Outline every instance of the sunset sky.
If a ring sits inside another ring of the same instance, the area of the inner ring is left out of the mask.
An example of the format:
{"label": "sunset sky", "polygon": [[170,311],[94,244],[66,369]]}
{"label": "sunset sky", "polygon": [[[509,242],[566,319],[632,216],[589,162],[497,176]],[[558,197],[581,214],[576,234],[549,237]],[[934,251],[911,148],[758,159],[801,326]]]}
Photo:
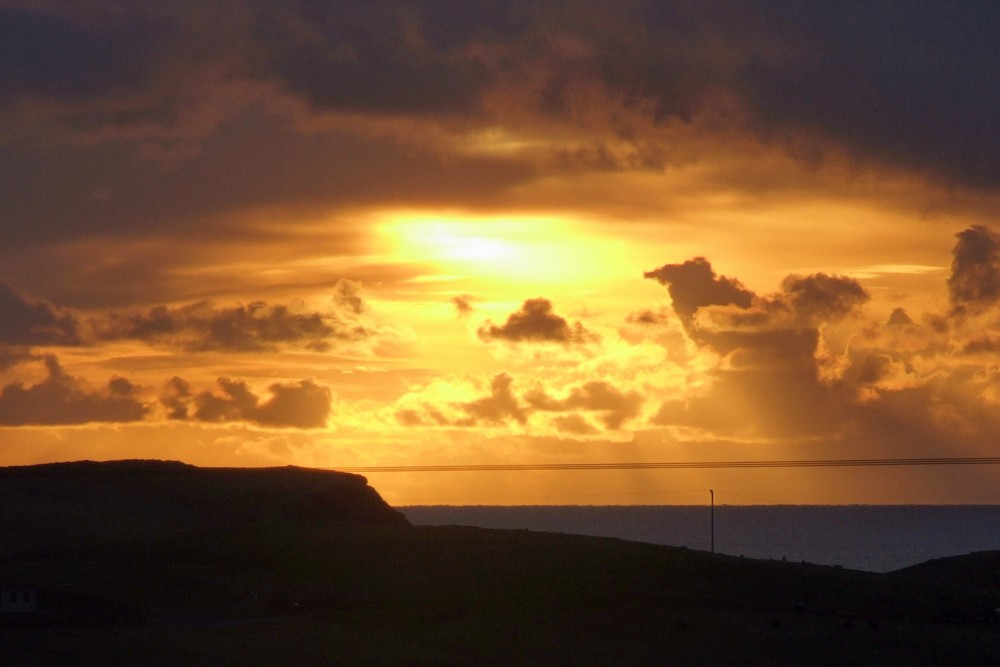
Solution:
{"label": "sunset sky", "polygon": [[[331,467],[998,456],[1000,449],[1000,6],[995,2],[596,1],[0,0],[0,466],[85,459],[160,458],[202,465]],[[1000,503],[1000,465],[943,467],[366,474],[390,504],[676,504],[717,503]]]}

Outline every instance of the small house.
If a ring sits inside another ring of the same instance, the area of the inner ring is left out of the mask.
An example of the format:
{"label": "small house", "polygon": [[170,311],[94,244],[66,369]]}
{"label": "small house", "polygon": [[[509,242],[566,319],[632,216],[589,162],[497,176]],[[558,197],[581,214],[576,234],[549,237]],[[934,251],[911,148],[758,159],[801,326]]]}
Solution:
{"label": "small house", "polygon": [[37,589],[29,587],[8,587],[0,588],[0,613],[28,613],[37,611],[39,595]]}

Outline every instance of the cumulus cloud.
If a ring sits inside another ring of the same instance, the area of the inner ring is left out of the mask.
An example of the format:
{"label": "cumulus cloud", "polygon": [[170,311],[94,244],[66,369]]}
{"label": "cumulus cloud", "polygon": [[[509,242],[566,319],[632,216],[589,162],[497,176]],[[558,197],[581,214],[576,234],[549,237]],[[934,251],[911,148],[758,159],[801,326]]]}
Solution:
{"label": "cumulus cloud", "polygon": [[844,317],[869,300],[869,295],[855,279],[843,276],[831,276],[824,273],[819,273],[808,276],[789,276],[782,281],[782,292],[777,298],[785,302],[790,311],[801,321],[812,324],[835,321]]}
{"label": "cumulus cloud", "polygon": [[690,324],[693,317],[699,308],[710,305],[735,305],[741,308],[749,308],[755,295],[743,286],[738,280],[717,276],[710,263],[703,257],[698,257],[679,264],[668,264],[643,274],[645,278],[654,279],[667,287],[675,311],[685,324]]}
{"label": "cumulus cloud", "polygon": [[821,273],[805,276],[788,276],[783,280],[780,291],[764,297],[747,289],[736,279],[717,276],[707,259],[699,257],[680,264],[669,264],[643,274],[667,286],[674,310],[693,340],[710,345],[722,353],[730,353],[740,348],[772,348],[772,356],[788,358],[788,350],[800,350],[803,342],[818,342],[817,330],[822,324],[841,321],[869,300],[869,295],[855,279]]}
{"label": "cumulus cloud", "polygon": [[598,341],[598,336],[588,330],[579,322],[570,325],[566,319],[556,314],[550,301],[543,298],[533,298],[525,301],[519,311],[511,314],[503,325],[496,325],[489,321],[478,329],[478,336],[485,341],[499,340],[513,342],[555,342],[565,344],[580,344]]}
{"label": "cumulus cloud", "polygon": [[0,283],[0,345],[76,345],[80,344],[79,333],[79,323],[75,315],[61,311],[51,304],[22,294],[4,283]]}
{"label": "cumulus cloud", "polygon": [[405,427],[458,427],[462,428],[531,427],[532,432],[554,431],[587,436],[610,431],[618,431],[630,424],[637,424],[646,399],[638,390],[623,391],[609,382],[601,380],[575,383],[561,391],[549,391],[539,384],[525,391],[518,391],[513,377],[505,372],[492,376],[487,394],[471,400],[459,401],[447,400],[444,393],[428,392],[421,397],[413,395],[393,414],[397,423]]}
{"label": "cumulus cloud", "polygon": [[477,400],[456,404],[467,416],[456,421],[456,425],[463,426],[472,426],[482,422],[493,424],[498,424],[510,419],[522,424],[527,422],[529,411],[520,402],[511,389],[514,380],[508,375],[502,372],[492,378],[489,395]]}
{"label": "cumulus cloud", "polygon": [[95,422],[134,422],[143,420],[150,408],[140,400],[138,388],[125,378],[114,377],[102,389],[92,389],[80,380],[65,373],[54,356],[49,355],[44,358],[48,374],[45,380],[27,387],[20,382],[13,382],[0,390],[0,424],[10,426],[37,425],[68,425]]}
{"label": "cumulus cloud", "polygon": [[176,376],[168,380],[160,397],[160,402],[166,410],[167,418],[173,420],[184,420],[188,418],[189,414],[189,406],[192,396],[190,384],[182,378]]}
{"label": "cumulus cloud", "polygon": [[950,308],[944,313],[927,312],[918,320],[897,306],[882,323],[865,319],[864,306],[870,296],[852,278],[822,274],[786,277],[778,291],[767,295],[750,294],[731,278],[724,282],[708,271],[707,262],[696,276],[674,271],[657,275],[679,294],[678,318],[687,318],[686,330],[693,343],[720,354],[714,367],[708,370],[700,386],[692,388],[681,397],[662,400],[651,424],[692,429],[719,437],[791,440],[826,438],[847,447],[875,447],[878,451],[902,454],[915,451],[939,453],[944,449],[981,446],[996,424],[995,409],[1000,399],[993,358],[1000,347],[1000,323],[997,312],[1000,235],[983,227],[971,227],[958,235],[949,282]]}
{"label": "cumulus cloud", "polygon": [[957,234],[958,241],[954,249],[951,274],[948,280],[949,296],[955,312],[976,312],[997,304],[1000,299],[1000,233],[982,226],[976,225]]}
{"label": "cumulus cloud", "polygon": [[194,393],[185,380],[175,377],[168,382],[160,398],[169,418],[178,420],[191,419],[198,421],[215,423],[246,422],[273,427],[320,428],[325,426],[331,411],[331,393],[329,388],[317,384],[311,379],[286,384],[276,383],[268,387],[269,397],[263,400],[243,381],[219,378],[215,389]]}
{"label": "cumulus cloud", "polygon": [[777,293],[757,295],[733,278],[718,277],[703,257],[680,264],[670,264],[645,274],[667,286],[677,314],[692,340],[723,355],[720,365],[709,373],[709,384],[684,399],[667,399],[652,420],[654,424],[708,429],[731,437],[787,437],[837,433],[841,427],[834,415],[843,414],[843,406],[858,398],[866,385],[884,378],[878,357],[845,357],[831,350],[826,335],[828,325],[835,324],[859,312],[870,296],[854,278],[824,274],[785,277]]}
{"label": "cumulus cloud", "polygon": [[[601,418],[606,427],[613,430],[620,429],[625,421],[637,417],[645,399],[636,391],[623,392],[606,381],[590,381],[572,389],[565,398],[559,399],[551,397],[540,387],[525,394],[525,399],[532,408],[542,411],[567,412],[578,410],[601,413]],[[572,421],[564,421],[560,424],[567,425],[580,424],[580,420]]]}
{"label": "cumulus cloud", "polygon": [[[144,313],[122,314],[113,313],[103,320],[94,322],[97,338],[104,340],[128,339],[191,351],[210,351],[250,352],[273,350],[283,346],[299,346],[319,351],[328,350],[332,341],[357,341],[373,335],[373,331],[334,312],[295,312],[288,305],[259,302],[227,308],[219,308],[210,303],[203,302],[179,307],[157,306]],[[361,311],[361,301],[354,292],[340,289],[335,298],[353,312]]]}

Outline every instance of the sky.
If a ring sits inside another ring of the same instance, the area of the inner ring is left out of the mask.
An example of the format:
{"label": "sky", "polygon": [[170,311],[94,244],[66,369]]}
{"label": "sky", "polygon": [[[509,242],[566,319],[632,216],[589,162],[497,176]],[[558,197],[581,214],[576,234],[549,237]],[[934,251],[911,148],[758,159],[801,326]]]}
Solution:
{"label": "sky", "polygon": [[[309,466],[329,468],[997,456],[1000,441],[1000,5],[986,0],[889,2],[489,0],[386,1],[256,0],[0,0],[0,466],[87,459],[158,458],[211,466]],[[1000,503],[1000,465],[875,468],[519,471],[365,474],[391,504],[704,504],[711,488],[723,503]]]}

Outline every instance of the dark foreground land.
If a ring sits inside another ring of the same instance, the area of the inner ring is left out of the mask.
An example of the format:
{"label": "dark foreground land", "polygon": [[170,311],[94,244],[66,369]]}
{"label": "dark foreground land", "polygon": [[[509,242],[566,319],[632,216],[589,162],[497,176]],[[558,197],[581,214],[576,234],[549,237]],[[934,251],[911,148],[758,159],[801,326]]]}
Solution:
{"label": "dark foreground land", "polygon": [[1000,631],[993,611],[1000,606],[1000,552],[941,560],[885,575],[815,565],[745,559],[610,539],[458,527],[412,527],[357,476],[292,468],[254,470],[202,469],[162,462],[121,462],[109,464],[82,463],[0,469],[0,587],[38,590],[38,612],[0,614],[0,665],[294,665],[1000,665]]}

